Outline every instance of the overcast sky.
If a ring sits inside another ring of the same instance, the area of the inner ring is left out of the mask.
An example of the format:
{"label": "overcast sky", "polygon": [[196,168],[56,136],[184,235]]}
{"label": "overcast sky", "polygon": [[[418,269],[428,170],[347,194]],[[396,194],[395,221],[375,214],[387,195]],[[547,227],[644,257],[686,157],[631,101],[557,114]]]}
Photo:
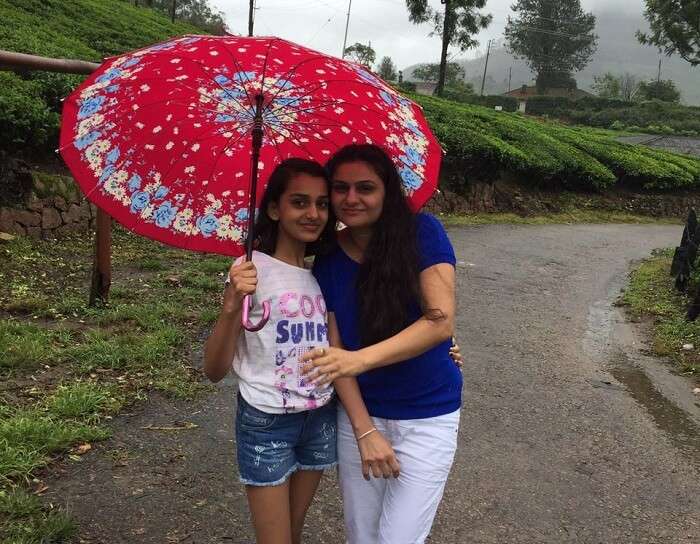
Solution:
{"label": "overcast sky", "polygon": [[[431,28],[428,24],[414,25],[409,22],[404,0],[353,0],[347,42],[349,46],[356,42],[371,43],[377,55],[377,60],[386,55],[390,56],[400,69],[419,62],[435,62],[439,60],[441,43],[439,37],[428,37]],[[257,0],[255,34],[279,36],[323,52],[340,56],[342,48],[349,0]],[[480,48],[461,55],[457,49],[451,49],[450,54],[460,57],[472,58],[485,51],[487,40],[501,38],[507,17],[511,12],[512,0],[489,0],[484,11],[493,15],[493,21],[488,29],[479,34]],[[210,5],[224,12],[227,23],[233,33],[247,34],[249,0],[209,0]],[[604,9],[640,14],[643,10],[643,0],[582,0],[583,9],[598,13]],[[440,0],[428,0],[435,7],[440,8]]]}

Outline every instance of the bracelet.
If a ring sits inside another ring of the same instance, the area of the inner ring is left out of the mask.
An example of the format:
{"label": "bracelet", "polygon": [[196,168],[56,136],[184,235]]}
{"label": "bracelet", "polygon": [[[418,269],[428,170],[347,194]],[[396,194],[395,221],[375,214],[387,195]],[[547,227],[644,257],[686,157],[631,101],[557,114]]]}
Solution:
{"label": "bracelet", "polygon": [[372,428],[364,433],[355,439],[359,442],[362,438],[363,438],[376,431],[378,430],[374,427],[372,427]]}

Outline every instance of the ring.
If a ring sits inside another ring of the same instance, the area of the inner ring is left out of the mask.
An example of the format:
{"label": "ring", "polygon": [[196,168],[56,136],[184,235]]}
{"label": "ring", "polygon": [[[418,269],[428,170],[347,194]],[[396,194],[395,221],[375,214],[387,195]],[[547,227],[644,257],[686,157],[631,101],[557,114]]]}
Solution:
{"label": "ring", "polygon": [[325,348],[323,347],[320,348],[321,352],[321,356],[324,356],[326,352]]}

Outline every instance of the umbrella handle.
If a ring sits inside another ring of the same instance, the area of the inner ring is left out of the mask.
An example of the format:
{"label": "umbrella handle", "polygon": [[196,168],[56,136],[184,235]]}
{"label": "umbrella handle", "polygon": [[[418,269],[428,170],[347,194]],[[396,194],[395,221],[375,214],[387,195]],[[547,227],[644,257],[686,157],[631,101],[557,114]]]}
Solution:
{"label": "umbrella handle", "polygon": [[249,318],[249,312],[252,307],[252,301],[250,295],[246,295],[243,300],[242,315],[241,319],[243,328],[250,332],[256,332],[262,329],[268,321],[270,317],[270,302],[266,300],[262,302],[263,316],[258,324],[253,324]]}

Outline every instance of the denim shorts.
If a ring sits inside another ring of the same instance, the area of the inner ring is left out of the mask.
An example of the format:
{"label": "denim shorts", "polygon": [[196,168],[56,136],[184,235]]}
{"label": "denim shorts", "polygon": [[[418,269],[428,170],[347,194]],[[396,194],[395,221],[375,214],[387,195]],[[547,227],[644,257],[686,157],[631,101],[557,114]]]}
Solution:
{"label": "denim shorts", "polygon": [[259,410],[245,401],[239,391],[236,419],[236,437],[238,465],[241,483],[254,486],[271,486],[283,484],[296,470],[323,470],[335,467],[337,463],[336,433],[337,402],[335,398],[327,404],[315,409],[296,413],[280,414],[270,414]]}

